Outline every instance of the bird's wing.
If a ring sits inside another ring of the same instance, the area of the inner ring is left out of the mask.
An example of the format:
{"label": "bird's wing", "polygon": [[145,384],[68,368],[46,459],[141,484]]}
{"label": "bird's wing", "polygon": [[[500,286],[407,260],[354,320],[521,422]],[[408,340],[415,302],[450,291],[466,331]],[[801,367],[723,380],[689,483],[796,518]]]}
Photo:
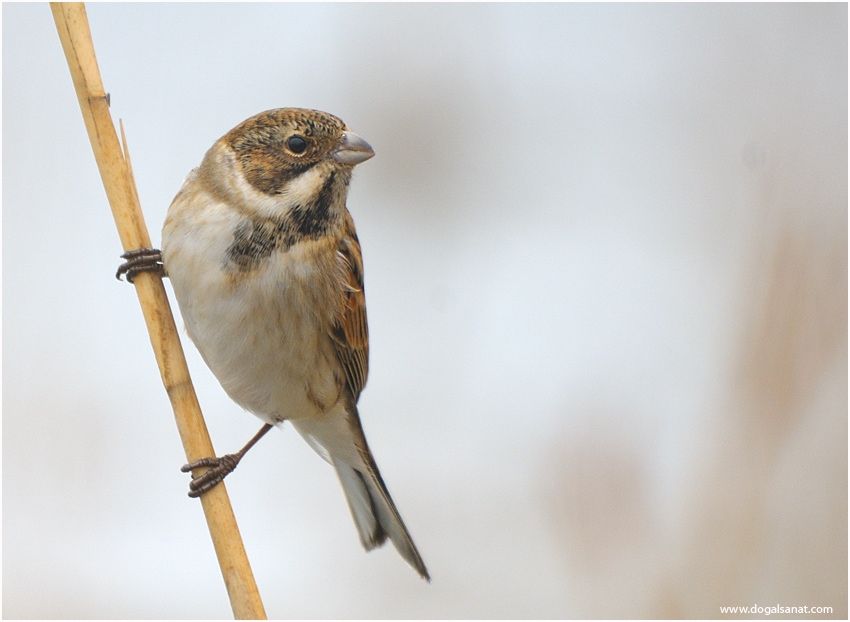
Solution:
{"label": "bird's wing", "polygon": [[345,229],[336,252],[337,281],[341,290],[343,302],[332,324],[330,331],[338,358],[344,370],[348,387],[355,404],[366,382],[368,371],[368,334],[363,277],[363,266],[360,246],[351,216],[346,209]]}

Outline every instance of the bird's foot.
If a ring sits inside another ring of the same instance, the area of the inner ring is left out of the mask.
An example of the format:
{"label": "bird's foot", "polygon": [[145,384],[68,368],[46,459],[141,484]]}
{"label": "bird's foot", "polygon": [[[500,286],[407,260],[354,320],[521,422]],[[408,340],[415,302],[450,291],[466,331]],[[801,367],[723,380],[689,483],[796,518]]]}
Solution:
{"label": "bird's foot", "polygon": [[120,280],[122,275],[125,275],[128,282],[133,283],[135,276],[142,272],[152,272],[165,276],[164,266],[162,262],[162,254],[160,250],[148,248],[142,248],[135,250],[126,252],[120,256],[127,261],[120,265],[116,274],[116,278]]}
{"label": "bird's foot", "polygon": [[189,487],[190,487],[189,496],[194,498],[211,489],[224,480],[224,478],[236,468],[242,456],[238,454],[228,454],[220,457],[204,458],[181,467],[181,472],[191,472],[194,468],[209,467],[205,472],[191,481]]}

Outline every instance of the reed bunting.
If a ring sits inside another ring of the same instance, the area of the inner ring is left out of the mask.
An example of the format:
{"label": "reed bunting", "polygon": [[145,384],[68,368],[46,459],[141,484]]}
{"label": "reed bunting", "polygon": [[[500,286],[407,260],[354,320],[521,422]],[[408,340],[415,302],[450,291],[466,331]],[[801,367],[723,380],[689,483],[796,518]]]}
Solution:
{"label": "reed bunting", "polygon": [[230,398],[265,422],[255,437],[239,452],[184,465],[183,471],[208,468],[190,483],[190,496],[198,496],[216,485],[233,470],[245,453],[272,427],[288,420],[319,454],[336,468],[363,546],[369,551],[389,538],[405,560],[424,578],[430,580],[426,567],[387,490],[365,438],[356,404],[367,380],[368,338],[361,250],[346,200],[353,167],[375,155],[371,147],[336,117],[320,111],[288,108],[262,112],[237,126],[212,145],[199,167],[191,172],[168,210],[162,233],[162,250],[142,249],[126,253],[120,271],[130,282],[140,271],[156,271],[170,277],[187,332]]}

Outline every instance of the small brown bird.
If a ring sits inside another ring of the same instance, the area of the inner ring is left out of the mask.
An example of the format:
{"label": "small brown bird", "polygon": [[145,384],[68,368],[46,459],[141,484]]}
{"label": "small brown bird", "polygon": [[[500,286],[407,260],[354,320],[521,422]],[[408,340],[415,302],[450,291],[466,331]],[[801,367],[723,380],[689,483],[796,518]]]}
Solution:
{"label": "small brown bird", "polygon": [[357,406],[368,372],[368,339],[361,250],[346,200],[353,167],[375,155],[371,147],[336,117],[320,111],[288,108],[265,111],[241,123],[216,142],[186,180],[169,209],[162,233],[162,252],[145,248],[127,253],[119,273],[131,280],[140,270],[163,271],[171,280],[188,334],[230,398],[266,423],[257,435],[237,454],[205,459],[183,467],[184,472],[200,467],[212,467],[190,483],[190,496],[198,496],[221,481],[268,429],[287,420],[325,460],[335,466],[363,545],[368,550],[380,546],[388,536],[404,559],[426,580],[429,574],[384,484],[361,427]]}

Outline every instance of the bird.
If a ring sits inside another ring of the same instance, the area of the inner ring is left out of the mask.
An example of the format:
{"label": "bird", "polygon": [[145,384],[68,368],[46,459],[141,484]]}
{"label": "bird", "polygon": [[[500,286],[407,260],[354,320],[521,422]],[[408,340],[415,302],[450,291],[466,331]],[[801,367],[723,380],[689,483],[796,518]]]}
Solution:
{"label": "bird", "polygon": [[132,281],[140,272],[154,272],[170,278],[186,330],[204,360],[231,399],[265,423],[258,433],[237,453],[207,458],[182,466],[183,472],[209,467],[191,482],[189,495],[196,498],[222,481],[255,443],[272,428],[288,421],[320,456],[335,467],[362,544],[368,552],[389,539],[405,561],[430,583],[430,575],[389,493],[367,443],[356,404],[367,380],[369,347],[361,248],[346,201],[353,167],[375,156],[372,147],[336,116],[313,109],[281,108],[264,111],[240,123],[213,144],[198,167],[190,172],[168,210],[162,231],[161,249],[143,248],[125,253],[116,277]]}

